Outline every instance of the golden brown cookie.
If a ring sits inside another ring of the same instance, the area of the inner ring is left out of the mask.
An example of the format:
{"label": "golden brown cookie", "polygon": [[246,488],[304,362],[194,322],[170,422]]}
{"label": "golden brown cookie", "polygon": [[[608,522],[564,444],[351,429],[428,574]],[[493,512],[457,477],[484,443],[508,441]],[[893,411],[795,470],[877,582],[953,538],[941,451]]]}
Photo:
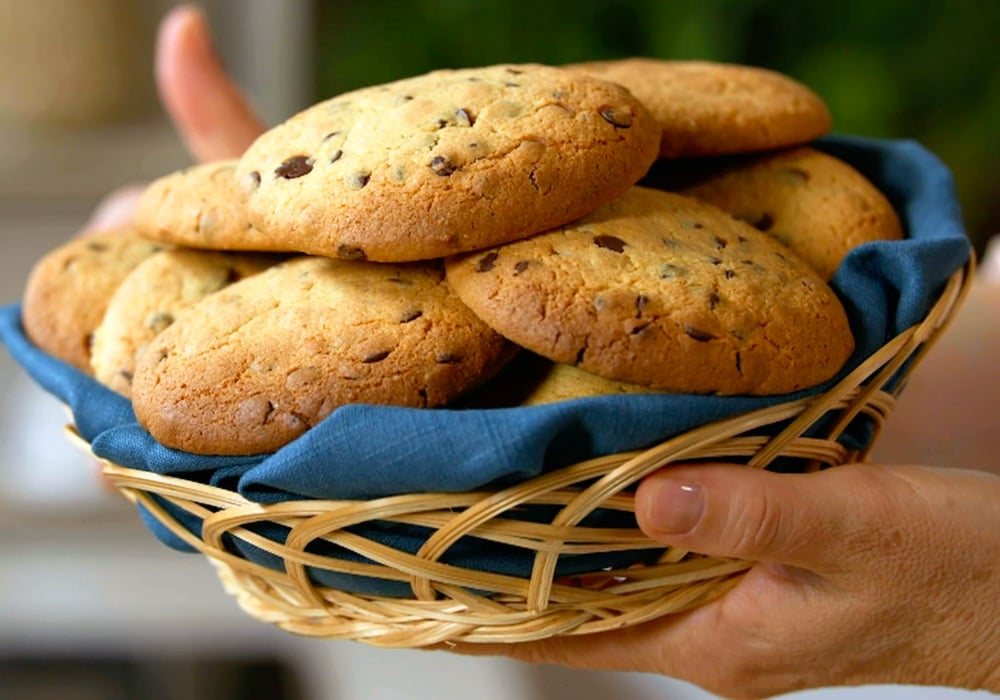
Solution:
{"label": "golden brown cookie", "polygon": [[226,287],[190,308],[155,339],[138,361],[131,392],[138,420],[162,444],[187,451],[210,454],[251,454],[271,451],[297,437],[342,404],[363,403],[423,407],[441,406],[485,380],[510,357],[510,345],[467,309],[447,285],[440,262],[404,265],[379,264],[302,256]]}
{"label": "golden brown cookie", "polygon": [[661,126],[662,134],[659,154],[661,158],[715,155],[765,150],[806,143],[827,133],[831,126],[831,117],[825,102],[807,86],[781,73],[758,67],[702,61],[662,60],[636,57],[627,59],[576,64],[568,67],[586,74],[617,82],[625,86],[649,108]]}
{"label": "golden brown cookie", "polygon": [[776,240],[711,205],[677,194],[635,187],[609,205],[571,225],[504,246],[450,258],[446,266],[449,281],[464,302],[496,330],[522,346],[559,363],[570,364],[603,377],[673,392],[731,394],[780,394],[812,386],[834,376],[853,350],[853,339],[846,314],[837,297],[812,268]]}
{"label": "golden brown cookie", "polygon": [[522,351],[492,378],[460,402],[462,406],[474,408],[492,408],[540,405],[579,398],[608,395],[650,393],[655,390],[640,385],[606,379],[571,365],[555,363],[539,355],[526,351]]}
{"label": "golden brown cookie", "polygon": [[903,236],[903,227],[897,214],[885,196],[859,172],[844,161],[810,147],[801,147],[771,154],[732,166],[723,165],[712,175],[678,191],[715,205],[775,237],[814,267],[826,281],[831,278],[847,252],[862,243],[881,240],[900,240]]}
{"label": "golden brown cookie", "polygon": [[108,303],[116,288],[134,267],[165,246],[142,238],[132,227],[121,227],[74,238],[47,254],[34,266],[27,282],[23,300],[22,320],[26,334],[39,348],[87,373],[91,372],[90,357],[94,331],[100,323]]}
{"label": "golden brown cookie", "polygon": [[261,234],[250,222],[247,210],[247,196],[235,179],[236,160],[227,160],[196,165],[161,177],[151,183],[141,194],[134,218],[135,227],[147,238],[189,247],[218,250],[257,251],[287,251]]}
{"label": "golden brown cookie", "polygon": [[646,109],[622,86],[556,68],[537,65],[505,65],[473,69],[445,70],[348,93],[313,106],[262,135],[242,156],[237,173],[249,193],[250,220],[278,247],[334,257],[388,262],[428,259],[509,241],[571,221],[599,207],[639,180],[655,158],[660,129]]}
{"label": "golden brown cookie", "polygon": [[94,333],[91,357],[91,365],[96,379],[124,396],[131,396],[131,384],[137,359],[157,334],[173,323],[179,314],[205,297],[239,280],[262,271],[280,261],[279,257],[260,254],[240,254],[187,249],[173,249],[159,252],[144,260],[128,274],[111,297],[101,323]]}

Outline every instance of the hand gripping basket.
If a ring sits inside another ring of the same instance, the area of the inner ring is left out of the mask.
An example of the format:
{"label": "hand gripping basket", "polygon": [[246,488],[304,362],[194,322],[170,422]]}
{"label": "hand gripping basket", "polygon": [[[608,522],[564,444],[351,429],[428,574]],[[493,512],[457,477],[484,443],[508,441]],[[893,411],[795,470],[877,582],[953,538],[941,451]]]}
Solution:
{"label": "hand gripping basket", "polygon": [[[147,525],[166,543],[202,553],[215,567],[223,585],[249,615],[298,635],[355,640],[386,647],[418,647],[451,642],[516,642],[562,635],[584,635],[628,626],[704,604],[728,591],[753,563],[670,549],[645,537],[635,526],[632,490],[639,480],[667,464],[700,460],[718,460],[786,471],[810,471],[865,459],[909,374],[954,314],[970,284],[973,264],[954,201],[949,175],[935,159],[913,143],[844,139],[826,144],[883,186],[902,214],[912,235],[945,222],[944,248],[932,230],[934,244],[901,262],[890,258],[891,278],[904,281],[884,306],[899,319],[899,308],[917,308],[918,320],[895,330],[852,360],[842,374],[816,391],[764,402],[753,410],[733,411],[635,449],[606,452],[519,479],[508,479],[471,489],[397,493],[373,498],[252,498],[194,469],[190,474],[163,474],[142,464],[120,466],[107,446],[121,440],[114,427],[97,436],[80,421],[90,415],[81,405],[80,388],[87,380],[74,376],[68,388],[32,362],[12,311],[0,335],[33,377],[70,404],[79,429],[68,427],[70,437],[102,459],[104,474],[136,506]],[[871,325],[866,309],[850,299],[856,278],[848,276],[841,283],[853,325]],[[857,269],[869,269],[877,256],[863,258]],[[501,556],[479,557],[477,552],[501,552]]]}

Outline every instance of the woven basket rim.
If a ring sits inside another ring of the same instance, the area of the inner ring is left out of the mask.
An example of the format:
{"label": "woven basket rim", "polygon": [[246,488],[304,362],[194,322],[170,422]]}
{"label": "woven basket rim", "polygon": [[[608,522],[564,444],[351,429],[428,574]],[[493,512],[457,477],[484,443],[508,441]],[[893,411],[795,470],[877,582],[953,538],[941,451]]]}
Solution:
{"label": "woven basket rim", "polygon": [[[512,642],[561,635],[581,635],[629,626],[705,604],[728,591],[753,563],[678,551],[649,539],[636,528],[602,528],[583,523],[597,509],[634,513],[629,488],[646,475],[674,461],[705,459],[738,460],[753,468],[767,467],[780,458],[794,458],[819,469],[865,459],[907,376],[940,335],[968,293],[975,266],[972,259],[952,276],[924,320],[896,336],[828,391],[701,426],[649,448],[590,459],[505,488],[461,493],[406,494],[366,500],[296,500],[270,504],[255,503],[232,491],[189,480],[103,463],[103,471],[125,497],[141,506],[180,539],[206,556],[216,569],[223,586],[250,616],[296,634],[356,640],[379,646],[412,648],[450,642]],[[455,543],[470,537],[526,549],[534,553],[530,578],[466,569],[444,560]],[[562,578],[554,574],[560,556],[615,550],[656,549],[656,561]],[[373,520],[426,528],[432,533],[417,552],[402,552],[357,535],[349,528]],[[352,592],[315,581],[317,570],[348,576],[380,576],[412,590],[408,598]],[[872,421],[876,433],[866,449],[852,451],[836,440],[859,414]],[[227,539],[269,551],[282,565],[276,568],[252,561],[227,547]],[[541,504],[556,510],[546,523],[505,518],[516,509]],[[189,532],[163,505],[202,518],[201,536]],[[316,543],[341,547],[358,554],[362,559],[346,561],[314,552]],[[272,541],[253,530],[261,521],[281,525],[289,532],[282,542]],[[806,429],[822,416],[835,416],[822,437],[802,435]],[[87,451],[90,446],[68,425],[69,438]],[[776,424],[785,426],[774,435],[759,434],[759,428]],[[885,387],[895,377],[894,391]]]}

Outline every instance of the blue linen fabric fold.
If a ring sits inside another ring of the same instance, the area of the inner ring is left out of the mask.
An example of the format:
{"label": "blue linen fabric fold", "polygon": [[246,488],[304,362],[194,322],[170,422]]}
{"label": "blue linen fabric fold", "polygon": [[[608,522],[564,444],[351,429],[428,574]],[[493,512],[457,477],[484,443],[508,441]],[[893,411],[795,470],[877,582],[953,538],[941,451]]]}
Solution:
{"label": "blue linen fabric fold", "polygon": [[[38,350],[23,333],[18,304],[0,309],[0,338],[14,358],[39,385],[69,406],[78,429],[98,456],[127,467],[191,479],[237,491],[251,501],[270,503],[298,499],[365,499],[406,493],[467,491],[520,481],[592,457],[645,448],[705,423],[822,392],[900,332],[923,320],[949,277],[967,262],[971,252],[950,172],[938,158],[916,142],[829,135],[814,145],[852,164],[884,192],[902,217],[907,236],[903,241],[867,243],[849,252],[830,283],[847,309],[857,349],[838,376],[824,384],[795,394],[767,397],[726,397],[668,394],[621,395],[585,398],[541,406],[500,409],[419,409],[366,405],[343,406],[295,441],[270,454],[241,457],[193,455],[161,446],[137,423],[129,402],[70,366]],[[460,547],[449,553],[455,560],[488,570],[526,576],[532,566],[530,554],[480,541],[476,547]],[[386,595],[406,595],[398,584],[312,571],[317,580],[336,587]],[[634,554],[615,557],[592,555],[560,558],[559,575],[628,563]],[[365,535],[384,542],[404,540],[403,549],[414,552],[427,533],[374,526],[362,528]],[[281,566],[272,556],[230,538],[228,545],[248,558],[268,566]],[[143,519],[164,543],[182,549],[188,548],[146,512]],[[864,445],[866,425],[860,421],[843,438]],[[188,529],[197,534],[200,522],[168,508]],[[281,542],[285,534],[278,528],[264,534]]]}

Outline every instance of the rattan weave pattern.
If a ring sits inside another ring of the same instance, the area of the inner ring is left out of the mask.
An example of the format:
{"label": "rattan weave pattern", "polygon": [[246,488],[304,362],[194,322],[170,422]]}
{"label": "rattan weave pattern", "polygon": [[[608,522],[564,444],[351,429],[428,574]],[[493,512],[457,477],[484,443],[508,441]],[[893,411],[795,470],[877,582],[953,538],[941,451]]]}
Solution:
{"label": "rattan weave pattern", "polygon": [[[894,338],[827,392],[702,426],[643,451],[623,453],[588,460],[494,492],[410,494],[365,501],[295,501],[265,505],[251,502],[228,490],[104,463],[104,473],[125,497],[143,507],[173,533],[206,556],[216,568],[224,587],[250,616],[300,635],[354,640],[385,647],[418,647],[451,642],[515,642],[569,634],[582,635],[628,626],[704,604],[728,591],[753,563],[705,556],[663,547],[635,528],[599,528],[580,524],[597,509],[633,512],[629,489],[648,474],[670,463],[706,459],[735,461],[756,469],[791,459],[803,472],[863,460],[895,404],[895,392],[953,315],[970,286],[974,262],[954,274],[925,320]],[[467,536],[511,546],[530,552],[534,565],[528,578],[463,568],[440,561],[449,548]],[[654,561],[558,579],[554,574],[559,555],[651,549],[660,552]],[[413,595],[402,598],[359,595],[318,585],[308,573],[311,568],[407,583]],[[346,529],[370,521],[422,526],[433,532],[417,553],[399,551]],[[866,416],[873,426],[873,440],[864,450],[848,450],[838,439],[857,416]],[[280,559],[284,568],[268,568],[237,555],[225,547],[224,536],[235,537]],[[310,543],[327,542],[363,556],[363,562],[334,558],[307,551]],[[159,503],[165,502],[204,521],[200,537],[193,535]],[[504,516],[541,504],[556,513],[550,522],[532,522]],[[284,542],[275,542],[251,530],[258,523],[275,524],[290,530]],[[805,436],[822,419],[823,436]],[[71,426],[68,432],[88,450]]]}

